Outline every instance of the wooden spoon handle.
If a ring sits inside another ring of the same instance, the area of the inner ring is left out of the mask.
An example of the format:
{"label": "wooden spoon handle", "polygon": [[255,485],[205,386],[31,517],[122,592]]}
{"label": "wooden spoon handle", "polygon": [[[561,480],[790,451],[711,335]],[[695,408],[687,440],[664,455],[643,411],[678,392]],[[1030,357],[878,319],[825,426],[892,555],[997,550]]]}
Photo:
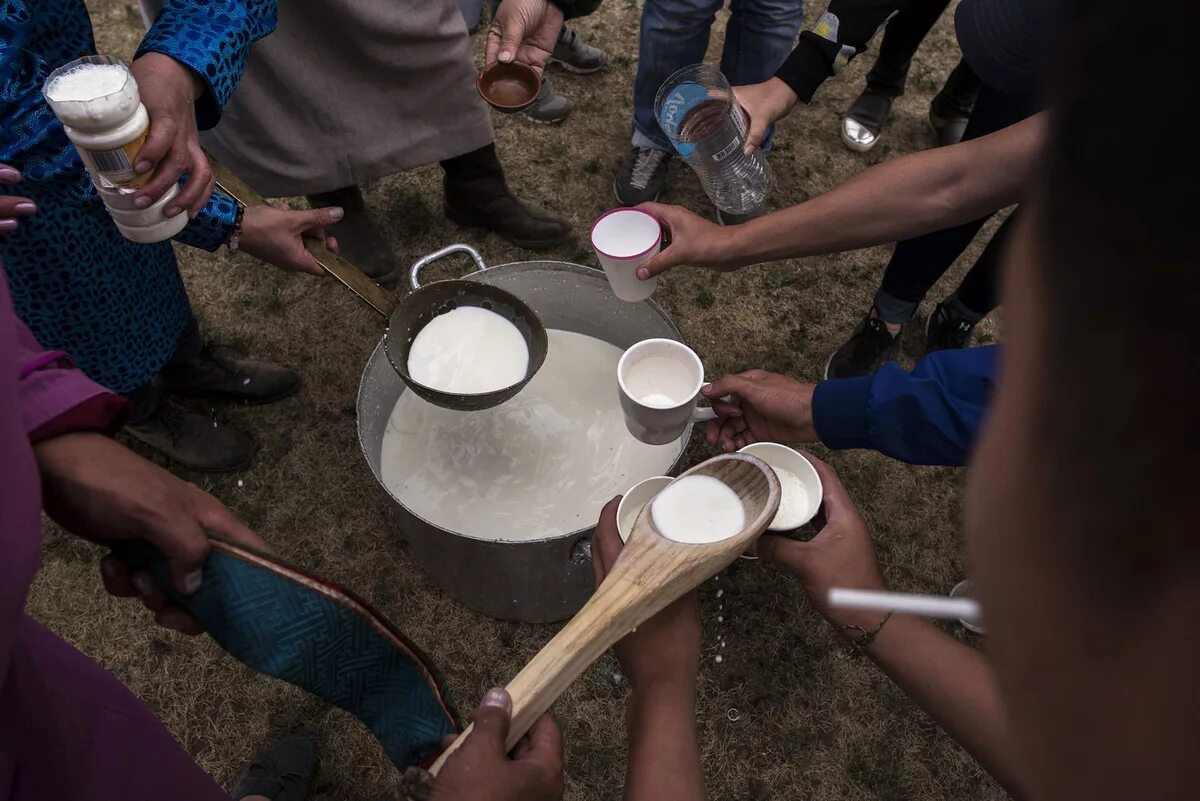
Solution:
{"label": "wooden spoon handle", "polygon": [[[634,628],[683,594],[686,588],[673,596],[664,595],[614,570],[587,603],[517,675],[507,686],[513,704],[511,725],[505,747],[511,750],[570,684],[582,674],[597,658]],[[472,727],[468,726],[455,742],[442,754],[430,770],[435,776],[471,733]]]}

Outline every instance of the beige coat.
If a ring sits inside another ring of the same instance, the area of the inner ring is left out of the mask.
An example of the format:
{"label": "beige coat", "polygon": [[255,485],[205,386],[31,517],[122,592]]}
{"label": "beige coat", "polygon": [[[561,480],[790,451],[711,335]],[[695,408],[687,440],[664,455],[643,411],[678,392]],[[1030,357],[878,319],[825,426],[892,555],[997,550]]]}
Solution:
{"label": "beige coat", "polygon": [[[471,40],[455,0],[280,0],[278,30],[253,46],[246,70],[216,129],[202,136],[203,145],[236,174],[265,196],[289,196],[327,191],[428,164],[478,149],[494,141],[489,109],[475,91],[476,68]],[[150,10],[162,0],[141,0]]]}

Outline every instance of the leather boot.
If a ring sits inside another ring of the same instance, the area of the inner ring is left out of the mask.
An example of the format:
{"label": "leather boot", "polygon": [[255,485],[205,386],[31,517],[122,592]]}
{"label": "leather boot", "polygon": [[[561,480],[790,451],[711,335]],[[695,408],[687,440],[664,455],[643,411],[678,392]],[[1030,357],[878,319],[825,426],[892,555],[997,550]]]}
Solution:
{"label": "leather boot", "polygon": [[172,396],[163,394],[155,411],[148,419],[126,426],[124,431],[134,438],[161,452],[183,467],[200,472],[229,472],[246,467],[250,463],[255,448],[248,437],[235,429],[218,422],[210,415],[191,409]]}
{"label": "leather boot", "polygon": [[337,239],[340,254],[367,275],[382,284],[393,285],[398,276],[396,260],[384,236],[372,220],[359,187],[355,185],[331,191],[307,196],[310,205],[316,208],[339,206],[344,210],[343,220],[331,226],[326,226],[327,234]]}
{"label": "leather boot", "polygon": [[233,400],[256,404],[270,403],[291,395],[299,389],[302,379],[297,372],[281,366],[255,360],[234,358],[230,353],[205,346],[197,358],[184,363],[165,367],[159,376],[165,391],[184,397]]}
{"label": "leather boot", "polygon": [[470,228],[484,228],[497,234],[518,247],[537,250],[556,247],[572,240],[574,235],[569,222],[558,215],[519,200],[513,196],[506,183],[503,170],[496,156],[494,143],[483,148],[442,162],[444,172],[444,208],[447,218],[458,225]]}

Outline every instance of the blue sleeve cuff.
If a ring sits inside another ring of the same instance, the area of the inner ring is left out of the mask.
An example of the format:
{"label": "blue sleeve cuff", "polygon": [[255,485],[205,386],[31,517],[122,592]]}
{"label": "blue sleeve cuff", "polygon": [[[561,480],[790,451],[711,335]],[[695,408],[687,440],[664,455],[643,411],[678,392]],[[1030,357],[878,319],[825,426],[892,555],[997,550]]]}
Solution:
{"label": "blue sleeve cuff", "polygon": [[831,449],[873,448],[869,432],[868,409],[872,383],[874,375],[855,378],[826,380],[818,383],[815,389],[812,402],[812,410],[814,427],[820,440]]}
{"label": "blue sleeve cuff", "polygon": [[209,201],[201,212],[173,239],[179,243],[211,252],[215,251],[228,240],[236,222],[237,201],[219,191],[214,191]]}

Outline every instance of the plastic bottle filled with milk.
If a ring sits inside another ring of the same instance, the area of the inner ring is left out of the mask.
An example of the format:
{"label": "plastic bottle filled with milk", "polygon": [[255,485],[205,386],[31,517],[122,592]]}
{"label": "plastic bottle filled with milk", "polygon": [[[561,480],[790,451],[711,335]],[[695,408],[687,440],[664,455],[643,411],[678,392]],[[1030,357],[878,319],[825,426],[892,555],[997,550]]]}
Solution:
{"label": "plastic bottle filled with milk", "polygon": [[132,241],[143,243],[163,241],[178,234],[188,223],[188,215],[182,212],[170,218],[164,215],[165,206],[179,193],[178,185],[173,186],[158,200],[147,209],[137,209],[132,203],[138,188],[149,177],[136,175],[133,166],[135,157],[145,141],[149,126],[148,113],[141,101],[136,81],[127,66],[119,59],[107,56],[86,56],[54,70],[43,85],[43,95],[79,153],[106,207],[121,233]]}

